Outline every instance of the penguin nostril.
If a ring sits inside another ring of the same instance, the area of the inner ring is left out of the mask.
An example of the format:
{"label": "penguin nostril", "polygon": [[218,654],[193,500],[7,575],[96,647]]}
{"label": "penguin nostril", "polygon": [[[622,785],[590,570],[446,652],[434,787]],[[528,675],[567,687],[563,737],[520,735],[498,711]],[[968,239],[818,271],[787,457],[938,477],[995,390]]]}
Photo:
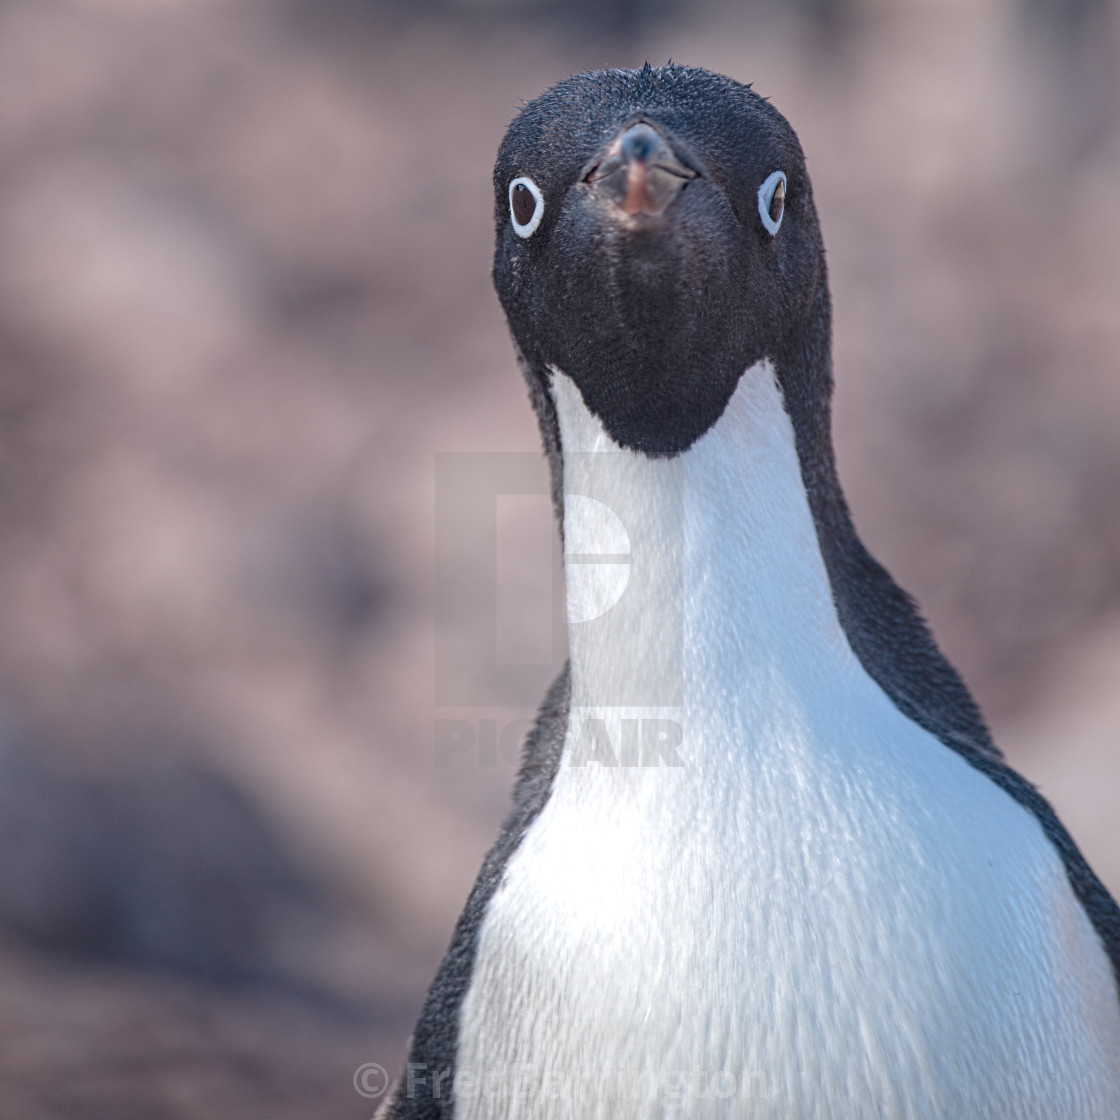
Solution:
{"label": "penguin nostril", "polygon": [[594,183],[605,176],[609,171],[605,170],[605,166],[609,161],[604,160],[596,163],[591,167],[583,178],[583,182],[590,184]]}

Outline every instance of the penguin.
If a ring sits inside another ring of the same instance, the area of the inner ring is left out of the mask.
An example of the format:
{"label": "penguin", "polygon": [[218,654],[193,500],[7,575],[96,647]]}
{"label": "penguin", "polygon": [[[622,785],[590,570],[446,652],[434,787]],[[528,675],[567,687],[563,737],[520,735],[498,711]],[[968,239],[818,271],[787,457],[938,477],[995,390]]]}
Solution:
{"label": "penguin", "polygon": [[936,645],[915,604],[860,543],[839,484],[831,441],[830,298],[822,239],[801,144],[785,117],[748,86],[698,68],[647,66],[571,76],[523,107],[502,141],[494,173],[496,236],[493,277],[542,433],[565,552],[571,655],[528,736],[511,810],[472,890],[412,1035],[407,1063],[380,1115],[396,1119],[731,1117],[781,1120],[1116,1120],[1120,1115],[1120,911],[1041,794],[1005,762],[966,687]]}

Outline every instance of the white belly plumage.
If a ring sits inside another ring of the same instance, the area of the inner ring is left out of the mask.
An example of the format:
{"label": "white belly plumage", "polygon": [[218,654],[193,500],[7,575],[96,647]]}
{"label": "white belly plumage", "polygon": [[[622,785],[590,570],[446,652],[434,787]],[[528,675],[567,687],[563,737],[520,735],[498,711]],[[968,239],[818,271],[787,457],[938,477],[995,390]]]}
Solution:
{"label": "white belly plumage", "polygon": [[[461,1009],[455,1092],[457,1118],[740,1117],[780,1120],[1116,1120],[1120,1115],[1120,1001],[1107,957],[1037,821],[995,785],[899,712],[852,654],[835,615],[786,417],[769,362],[748,369],[719,423],[681,457],[659,461],[617,451],[563,373],[553,376],[569,492],[605,493],[590,475],[606,466],[611,494],[630,492],[632,560],[663,572],[634,582],[645,603],[572,626],[572,712],[565,754],[549,799],[511,859],[481,926],[471,983]],[[622,744],[652,717],[679,725],[680,744],[649,765]],[[668,611],[664,632],[680,635],[682,657],[643,659],[619,651],[646,648]],[[665,699],[659,707],[622,706],[638,695]],[[586,720],[600,720],[589,757]],[[569,540],[588,534],[565,516]],[[570,517],[587,516],[588,503],[572,503]],[[651,662],[662,680],[638,680]]]}

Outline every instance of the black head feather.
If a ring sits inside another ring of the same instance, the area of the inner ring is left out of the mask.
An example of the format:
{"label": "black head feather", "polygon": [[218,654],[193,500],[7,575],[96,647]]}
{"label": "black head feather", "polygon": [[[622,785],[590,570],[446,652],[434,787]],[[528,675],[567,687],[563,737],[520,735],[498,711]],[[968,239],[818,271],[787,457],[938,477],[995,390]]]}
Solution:
{"label": "black head feather", "polygon": [[[619,445],[648,453],[674,454],[687,448],[720,417],[743,371],[763,356],[778,358],[804,335],[824,286],[823,250],[809,181],[797,136],[783,116],[747,86],[700,69],[651,66],[640,70],[585,73],[564,81],[524,107],[502,143],[495,170],[497,242],[494,264],[495,285],[530,375],[545,380],[549,365],[561,369],[579,385],[586,402]],[[626,129],[640,122],[652,126],[691,175],[661,215],[625,214],[588,179],[603,154]],[[509,184],[519,176],[531,177],[544,198],[543,218],[530,238],[519,236],[510,219]],[[777,235],[766,230],[758,210],[759,187],[774,170],[786,173],[785,214]]]}

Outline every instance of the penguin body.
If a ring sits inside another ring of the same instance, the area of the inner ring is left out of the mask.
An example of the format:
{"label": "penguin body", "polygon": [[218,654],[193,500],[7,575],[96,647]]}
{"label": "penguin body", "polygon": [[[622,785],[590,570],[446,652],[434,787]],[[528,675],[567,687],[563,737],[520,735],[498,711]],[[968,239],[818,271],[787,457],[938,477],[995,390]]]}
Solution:
{"label": "penguin body", "polygon": [[[784,118],[747,88],[701,70],[646,68],[573,77],[526,107],[507,133],[495,171],[498,235],[494,274],[542,428],[565,545],[571,657],[530,738],[511,816],[487,859],[417,1025],[407,1069],[385,1113],[395,1117],[730,1117],[924,1120],[948,1116],[1090,1120],[1120,1117],[1120,914],[1042,797],[1003,762],[964,686],[934,645],[913,605],[859,544],[835,476],[829,430],[829,310],[823,251],[800,146]],[[587,561],[595,553],[622,553],[628,569]]]}

